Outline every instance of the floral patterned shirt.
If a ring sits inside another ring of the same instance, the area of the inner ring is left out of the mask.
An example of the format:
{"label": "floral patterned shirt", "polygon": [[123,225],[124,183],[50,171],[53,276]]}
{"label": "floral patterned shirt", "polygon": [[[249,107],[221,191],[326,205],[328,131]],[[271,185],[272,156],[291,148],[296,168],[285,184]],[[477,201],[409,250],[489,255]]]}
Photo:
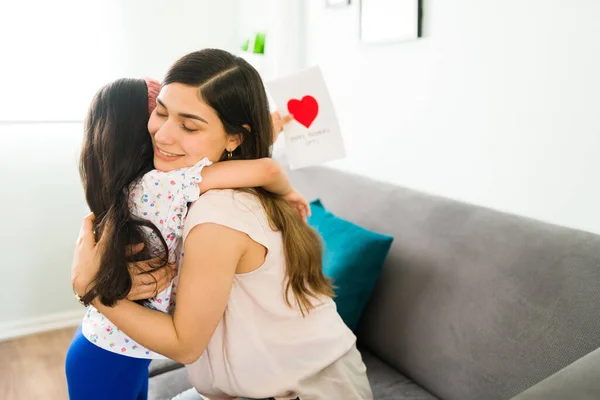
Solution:
{"label": "floral patterned shirt", "polygon": [[[189,203],[193,202],[199,198],[200,192],[198,185],[202,180],[201,172],[204,167],[212,164],[205,158],[192,167],[165,172],[153,170],[144,175],[141,179],[131,184],[129,188],[129,210],[133,215],[152,222],[160,231],[168,246],[169,254],[169,262],[174,263],[182,256],[182,240],[183,226]],[[145,348],[130,338],[105,317],[93,306],[89,306],[82,324],[83,335],[91,342],[102,348],[116,353],[138,358],[159,359],[167,358]],[[177,278],[175,278],[169,287],[145,303],[147,307],[167,313],[173,312],[175,304]],[[149,236],[149,241],[151,245],[160,241],[156,234],[148,228],[144,228]]]}

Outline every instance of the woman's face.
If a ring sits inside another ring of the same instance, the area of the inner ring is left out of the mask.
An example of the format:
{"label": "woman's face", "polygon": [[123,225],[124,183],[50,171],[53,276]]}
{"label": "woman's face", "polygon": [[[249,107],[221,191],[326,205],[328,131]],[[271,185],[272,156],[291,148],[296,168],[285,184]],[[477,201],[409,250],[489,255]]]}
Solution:
{"label": "woman's face", "polygon": [[218,162],[224,151],[233,151],[239,144],[237,135],[227,135],[221,122],[215,111],[201,100],[198,95],[198,89],[178,83],[171,83],[163,87],[158,96],[156,109],[152,112],[148,124],[148,129],[151,135],[154,149],[154,165],[156,169],[166,172],[176,169],[192,166],[205,157],[214,162]]}

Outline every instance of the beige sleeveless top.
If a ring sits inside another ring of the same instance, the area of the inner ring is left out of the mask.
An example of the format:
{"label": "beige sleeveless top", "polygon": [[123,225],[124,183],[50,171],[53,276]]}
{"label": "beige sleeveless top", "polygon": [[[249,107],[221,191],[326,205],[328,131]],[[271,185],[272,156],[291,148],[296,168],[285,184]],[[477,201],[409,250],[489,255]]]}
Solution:
{"label": "beige sleeveless top", "polygon": [[[249,273],[236,275],[225,312],[204,353],[196,362],[187,366],[190,381],[199,393],[212,399],[229,399],[238,397],[291,399],[297,397],[326,399],[341,398],[339,388],[323,389],[331,392],[321,392],[319,374],[326,370],[338,375],[336,379],[345,385],[354,383],[364,386],[361,390],[368,394],[342,398],[351,399],[371,398],[364,366],[355,345],[356,338],[337,313],[335,303],[328,297],[320,298],[314,309],[303,318],[297,306],[289,307],[284,300],[285,264],[281,234],[271,229],[260,200],[252,194],[230,190],[212,190],[203,195],[189,209],[184,230],[184,240],[194,226],[204,223],[216,223],[245,233],[268,250],[265,262],[260,268]],[[344,366],[335,365],[343,358]],[[333,377],[329,376],[322,379],[330,382]],[[290,301],[294,304],[294,298],[290,294]]]}

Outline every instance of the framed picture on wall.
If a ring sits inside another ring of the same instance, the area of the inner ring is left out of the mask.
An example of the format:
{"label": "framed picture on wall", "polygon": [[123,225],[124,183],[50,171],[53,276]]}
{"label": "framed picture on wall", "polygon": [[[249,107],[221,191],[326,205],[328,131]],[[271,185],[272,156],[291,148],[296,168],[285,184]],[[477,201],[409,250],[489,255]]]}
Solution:
{"label": "framed picture on wall", "polygon": [[381,43],[407,41],[416,39],[422,36],[422,0],[361,0],[360,5],[360,41],[367,43]]}
{"label": "framed picture on wall", "polygon": [[326,2],[326,6],[329,7],[344,7],[350,5],[351,1],[352,0],[325,0]]}

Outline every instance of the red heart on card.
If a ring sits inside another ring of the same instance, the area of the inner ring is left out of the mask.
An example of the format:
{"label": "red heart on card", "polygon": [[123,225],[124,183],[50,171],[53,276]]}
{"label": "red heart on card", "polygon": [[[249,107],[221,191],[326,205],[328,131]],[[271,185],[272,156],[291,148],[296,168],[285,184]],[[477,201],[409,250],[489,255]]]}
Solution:
{"label": "red heart on card", "polygon": [[308,95],[299,100],[295,99],[289,100],[288,105],[287,103],[288,111],[295,117],[293,118],[308,129],[317,116],[319,107],[318,103],[314,97]]}

